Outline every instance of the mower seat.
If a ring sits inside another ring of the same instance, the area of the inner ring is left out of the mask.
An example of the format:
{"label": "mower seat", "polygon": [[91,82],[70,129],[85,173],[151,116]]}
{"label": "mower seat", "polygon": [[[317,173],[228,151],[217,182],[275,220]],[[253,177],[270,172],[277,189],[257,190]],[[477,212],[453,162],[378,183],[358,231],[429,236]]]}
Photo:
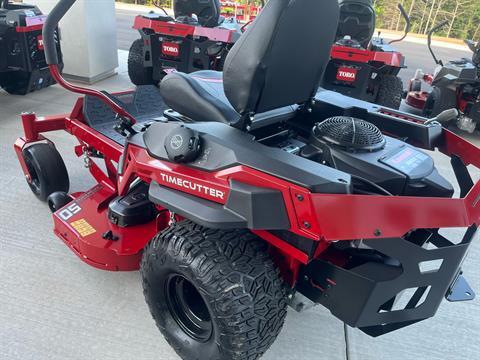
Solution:
{"label": "mower seat", "polygon": [[[204,70],[188,74],[177,72],[171,74],[162,81],[161,88],[163,89],[162,96],[165,102],[176,111],[196,121],[214,121],[234,125],[240,120],[240,115],[232,106],[225,95],[223,83],[223,76],[222,72],[209,70]],[[188,101],[184,100],[188,97]]]}
{"label": "mower seat", "polygon": [[[190,77],[183,73],[176,73],[167,80],[172,84],[165,84],[164,86],[169,87],[168,96],[169,104],[178,112],[198,122],[221,122],[237,128],[240,124],[241,115],[232,107],[224,92],[222,72],[208,70],[204,70],[193,73]],[[285,121],[294,117],[298,106],[286,106],[279,109],[268,111],[264,113],[256,115],[253,120],[252,128],[269,125],[273,120],[278,121]],[[189,97],[193,103],[187,103],[181,99],[187,89],[197,95]],[[181,89],[181,93],[177,94],[175,89]]]}
{"label": "mower seat", "polygon": [[[221,5],[219,0],[174,0],[173,4],[174,14],[176,21],[193,25],[199,25],[205,27],[214,27],[218,26],[221,20],[220,13],[220,9]],[[192,23],[190,19],[193,19],[192,14],[196,15],[198,20],[196,23]]]}
{"label": "mower seat", "polygon": [[144,18],[151,20],[155,20],[165,22],[173,22],[176,20],[171,17],[171,16],[164,14],[159,14],[152,11],[149,13],[141,16]]}
{"label": "mower seat", "polygon": [[[226,58],[223,73],[212,71],[201,71],[188,74],[175,72],[165,76],[160,85],[160,91],[165,103],[175,111],[196,121],[213,121],[222,122],[240,128],[255,115],[284,108],[292,109],[293,105],[306,103],[314,98],[321,78],[328,63],[338,21],[338,0],[270,0],[260,14],[232,48]],[[320,14],[320,19],[314,22],[297,22],[313,13]],[[290,44],[296,44],[293,53]]]}
{"label": "mower seat", "polygon": [[348,36],[352,39],[356,40],[363,48],[367,48],[373,36],[375,29],[376,16],[372,0],[339,0],[340,12],[340,18],[337,33],[336,42]]}

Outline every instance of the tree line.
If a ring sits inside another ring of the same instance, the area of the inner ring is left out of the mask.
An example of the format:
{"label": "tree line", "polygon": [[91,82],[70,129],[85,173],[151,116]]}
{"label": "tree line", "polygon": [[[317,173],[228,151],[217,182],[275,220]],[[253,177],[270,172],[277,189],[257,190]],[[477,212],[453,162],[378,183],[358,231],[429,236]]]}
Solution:
{"label": "tree line", "polygon": [[410,17],[412,25],[411,32],[421,34],[427,34],[430,29],[444,21],[449,21],[436,35],[452,38],[480,40],[480,0],[374,0],[374,5],[377,15],[377,27],[392,30],[402,31],[406,25],[396,6],[399,3],[403,5]]}

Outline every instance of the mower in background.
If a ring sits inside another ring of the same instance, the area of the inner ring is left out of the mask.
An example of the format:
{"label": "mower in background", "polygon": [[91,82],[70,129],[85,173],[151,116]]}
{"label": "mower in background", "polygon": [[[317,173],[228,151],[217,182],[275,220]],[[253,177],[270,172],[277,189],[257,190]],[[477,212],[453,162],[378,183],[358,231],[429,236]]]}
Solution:
{"label": "mower in background", "polygon": [[376,17],[372,0],[340,0],[340,19],[336,41],[332,49],[331,58],[326,70],[322,87],[326,89],[335,91],[351,97],[395,109],[399,109],[402,100],[403,90],[403,84],[401,79],[398,75],[401,69],[405,67],[405,57],[394,49],[391,44],[401,41],[406,37],[410,29],[410,19],[404,9],[399,3],[398,7],[406,22],[405,35],[400,39],[387,42],[379,36],[373,37],[375,29]]}
{"label": "mower in background", "polygon": [[[50,73],[45,59],[42,32],[42,28],[46,17],[41,12],[38,7],[21,3],[14,3],[7,0],[0,0],[0,87],[11,94],[24,95],[30,92],[44,88],[55,83]],[[56,32],[56,43],[57,49],[60,55],[60,46],[58,38],[58,32]]]}
{"label": "mower in background", "polygon": [[[82,94],[69,114],[38,117],[33,113],[22,114],[24,133],[14,145],[25,178],[34,194],[48,204],[53,214],[54,232],[82,261],[96,268],[113,271],[141,270],[145,298],[159,329],[178,354],[185,360],[256,360],[265,353],[281,331],[289,305],[300,312],[320,303],[345,323],[372,336],[383,335],[434,316],[444,297],[451,301],[473,300],[475,296],[462,274],[461,268],[480,222],[480,182],[474,182],[469,173],[471,167],[480,168],[480,149],[439,125],[453,115],[449,111],[429,120],[318,88],[334,42],[339,12],[337,0],[271,0],[228,54],[223,72],[205,70],[192,73],[172,72],[162,80],[159,90],[153,85],[138,86],[136,90],[112,94],[69,84],[60,76],[52,31],[76,0],[61,0],[48,18],[44,30],[46,56],[55,79],[68,90]],[[62,129],[78,140],[74,149],[97,184],[69,193],[68,169],[47,133]],[[440,152],[451,159],[456,188],[442,174],[443,168],[437,168],[430,152]],[[302,39],[295,53],[290,50],[294,39]],[[320,326],[317,339],[330,341]],[[316,13],[315,21],[297,22]],[[436,338],[449,335],[433,328]],[[444,228],[457,228],[453,234]]]}
{"label": "mower in background", "polygon": [[235,18],[225,18],[220,15],[220,1],[184,0],[173,0],[174,17],[172,17],[161,7],[162,13],[151,12],[145,15],[140,15],[135,18],[134,28],[139,31],[141,38],[135,41],[131,46],[128,59],[128,73],[131,80],[135,85],[142,85],[157,84],[169,71],[178,71],[188,73],[200,70],[216,70],[221,71],[227,54],[229,50],[241,34],[241,27]]}
{"label": "mower in background", "polygon": [[[480,121],[480,42],[476,43],[470,40],[465,40],[466,44],[473,54],[471,59],[463,58],[459,60],[454,60],[444,64],[442,60],[438,59],[433,50],[431,45],[432,41],[432,35],[441,28],[448,24],[448,20],[431,29],[428,35],[428,48],[437,66],[433,74],[426,74],[420,69],[417,70],[414,78],[410,80],[406,100],[406,104],[422,111],[424,116],[429,117],[435,117],[445,110],[453,108],[458,110],[458,117],[447,124],[455,123],[459,129],[473,134]],[[422,89],[423,83],[431,88],[429,91]]]}

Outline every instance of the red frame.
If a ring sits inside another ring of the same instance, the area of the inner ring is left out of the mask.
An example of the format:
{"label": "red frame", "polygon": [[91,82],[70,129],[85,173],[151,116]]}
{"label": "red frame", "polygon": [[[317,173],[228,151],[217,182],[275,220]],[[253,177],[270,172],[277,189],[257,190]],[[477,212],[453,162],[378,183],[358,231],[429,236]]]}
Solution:
{"label": "red frame", "polygon": [[234,43],[235,31],[233,30],[218,28],[209,28],[173,22],[168,22],[152,19],[145,18],[144,16],[138,15],[135,19],[133,28],[137,30],[142,30],[149,29],[155,32],[155,33],[164,35],[184,38],[190,36],[205,37],[213,41],[228,43]]}
{"label": "red frame", "polygon": [[340,60],[352,62],[367,63],[379,63],[390,66],[395,67],[401,68],[403,61],[403,54],[396,52],[390,52],[372,51],[370,50],[353,48],[339,45],[333,45],[331,52],[331,58],[336,60]]}
{"label": "red frame", "polygon": [[36,31],[44,29],[43,28],[43,24],[44,24],[47,17],[48,16],[42,15],[38,16],[32,17],[27,17],[26,20],[26,26],[17,26],[16,28],[16,32],[21,33]]}
{"label": "red frame", "polygon": [[[157,219],[147,224],[130,228],[120,228],[110,223],[106,213],[109,203],[114,197],[125,194],[134,180],[138,178],[148,183],[155,181],[164,186],[189,193],[222,204],[226,202],[230,181],[235,180],[255,186],[269,187],[282,192],[291,227],[289,231],[320,243],[313,258],[319,258],[332,241],[359,239],[402,237],[412,229],[425,228],[465,227],[475,224],[480,225],[480,180],[463,199],[324,194],[312,193],[307,189],[246,166],[238,166],[214,172],[208,172],[152,158],[145,149],[131,144],[126,149],[88,126],[83,119],[83,99],[79,98],[71,114],[43,117],[30,113],[21,115],[25,135],[16,141],[14,147],[27,180],[31,178],[22,155],[23,149],[33,143],[47,140],[42,133],[58,130],[64,130],[76,137],[80,144],[74,148],[78,157],[92,148],[103,154],[106,172],[92,161],[89,171],[98,184],[86,192],[72,195],[84,210],[67,221],[58,216],[61,209],[54,214],[55,232],[82,260],[95,267],[107,270],[133,270],[138,268],[142,250],[155,233],[164,229],[169,223],[168,209],[158,207],[160,214]],[[306,264],[313,259],[308,255],[267,231],[255,230],[254,232],[269,243],[287,281],[293,286],[301,264]],[[448,130],[443,129],[443,145],[439,150],[448,156],[454,154],[462,159],[465,164],[480,168],[480,149]],[[164,180],[167,175],[185,179],[190,179],[223,193],[223,198],[186,190]],[[83,237],[71,223],[85,220],[97,231]],[[108,229],[119,235],[119,241],[105,239],[103,235]],[[124,160],[120,177],[114,163],[118,163],[122,155]],[[63,81],[54,65],[52,71],[66,87],[73,86]],[[416,118],[401,114],[407,120],[418,122]],[[99,96],[97,92],[89,90],[93,96]]]}
{"label": "red frame", "polygon": [[37,24],[39,25],[23,26],[17,26],[16,28],[16,32],[21,33],[31,32],[41,30],[43,29],[43,24]]}

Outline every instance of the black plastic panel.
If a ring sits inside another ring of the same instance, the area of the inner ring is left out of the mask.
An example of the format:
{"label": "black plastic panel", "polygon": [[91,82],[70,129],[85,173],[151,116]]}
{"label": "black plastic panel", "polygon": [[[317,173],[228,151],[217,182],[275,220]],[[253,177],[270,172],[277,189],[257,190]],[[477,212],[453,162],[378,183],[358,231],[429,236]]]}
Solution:
{"label": "black plastic panel", "polygon": [[[350,193],[350,176],[345,173],[300,157],[277,148],[272,148],[258,143],[253,136],[222,123],[194,123],[185,125],[200,133],[202,140],[203,152],[196,161],[187,165],[207,171],[215,171],[239,165],[244,165],[309,189],[314,192],[331,193]],[[178,125],[174,122],[168,123],[155,123],[144,133],[144,141],[151,156],[169,161],[164,146],[164,140],[171,128]]]}
{"label": "black plastic panel", "polygon": [[156,218],[157,212],[153,203],[148,200],[148,185],[142,182],[135,186],[124,196],[120,196],[115,199],[109,204],[108,215],[109,220],[114,224],[120,227],[126,227],[148,223]]}
{"label": "black plastic panel", "polygon": [[[419,230],[413,233],[407,238],[398,238],[367,240],[363,242],[375,255],[352,266],[341,267],[322,260],[314,261],[304,268],[299,278],[298,290],[313,301],[322,304],[341,320],[354,327],[358,327],[371,336],[378,336],[433,316],[436,312],[443,298],[450,295],[461,270],[460,266],[475,234],[477,227],[471,227],[466,232],[462,242],[458,244],[453,243],[435,231]],[[411,294],[400,308],[394,308],[401,298],[401,293],[411,289]],[[429,269],[422,269],[425,265],[436,264]],[[350,257],[355,252],[349,252]],[[355,250],[361,252],[367,250]]]}
{"label": "black plastic panel", "polygon": [[232,181],[230,194],[225,205],[216,203],[193,196],[189,194],[163,187],[155,182],[150,183],[149,196],[151,201],[206,227],[220,229],[230,229],[243,228],[265,230],[290,229],[290,225],[282,194],[278,191],[266,188],[250,186],[236,181]]}

